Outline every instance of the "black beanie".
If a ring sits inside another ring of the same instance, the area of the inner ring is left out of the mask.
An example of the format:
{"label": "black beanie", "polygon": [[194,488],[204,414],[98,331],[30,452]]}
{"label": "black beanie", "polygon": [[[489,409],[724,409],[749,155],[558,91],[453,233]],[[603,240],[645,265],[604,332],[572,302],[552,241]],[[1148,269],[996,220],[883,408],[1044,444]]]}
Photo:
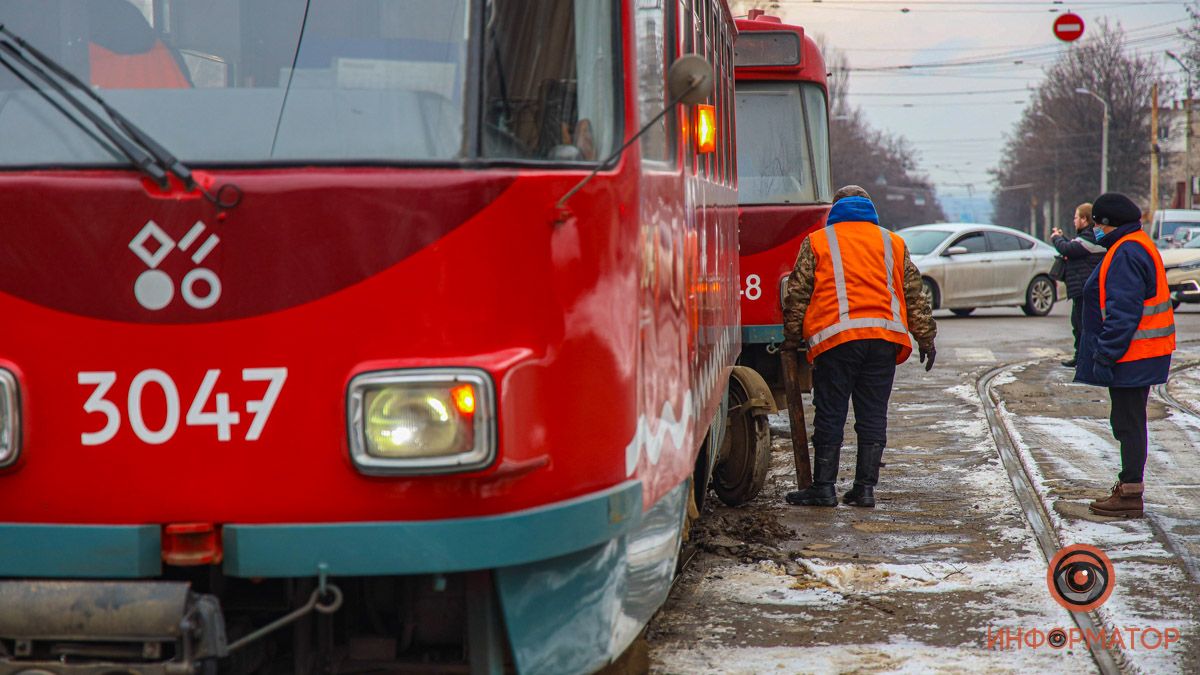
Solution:
{"label": "black beanie", "polygon": [[1114,192],[1109,192],[1099,196],[1093,204],[1092,217],[1097,224],[1113,227],[1117,227],[1141,220],[1141,211],[1129,198],[1122,194]]}

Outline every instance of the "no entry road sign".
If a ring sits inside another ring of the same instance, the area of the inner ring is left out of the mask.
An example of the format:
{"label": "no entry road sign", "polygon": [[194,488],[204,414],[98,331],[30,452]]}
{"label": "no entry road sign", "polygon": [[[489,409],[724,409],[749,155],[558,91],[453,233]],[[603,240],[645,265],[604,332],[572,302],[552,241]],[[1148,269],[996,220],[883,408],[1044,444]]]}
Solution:
{"label": "no entry road sign", "polygon": [[1061,40],[1069,42],[1077,39],[1082,36],[1084,29],[1084,21],[1079,15],[1072,13],[1067,13],[1058,17],[1053,24],[1053,31],[1055,36]]}

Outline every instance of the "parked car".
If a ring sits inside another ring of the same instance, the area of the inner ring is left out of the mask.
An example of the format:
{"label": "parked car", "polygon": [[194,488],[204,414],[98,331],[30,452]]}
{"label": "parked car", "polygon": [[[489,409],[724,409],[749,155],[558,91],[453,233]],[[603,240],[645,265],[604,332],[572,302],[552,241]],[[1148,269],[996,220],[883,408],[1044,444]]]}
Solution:
{"label": "parked car", "polygon": [[1155,212],[1150,225],[1149,234],[1160,248],[1166,248],[1170,246],[1175,237],[1176,230],[1181,227],[1200,227],[1200,210],[1190,209],[1163,209]]}
{"label": "parked car", "polygon": [[1196,239],[1200,238],[1200,224],[1193,226],[1181,226],[1176,228],[1173,233],[1169,246],[1171,248],[1182,248]]}
{"label": "parked car", "polygon": [[1200,302],[1200,238],[1192,238],[1183,248],[1164,250],[1160,251],[1166,272],[1168,285],[1172,295],[1173,306],[1177,307],[1183,302],[1195,303]]}
{"label": "parked car", "polygon": [[1050,278],[1049,272],[1057,253],[1053,247],[1014,229],[987,224],[948,223],[913,226],[897,232],[907,244],[913,261],[922,274],[926,293],[935,309],[945,308],[959,316],[966,316],[978,307],[1001,306],[1019,306],[1029,316],[1044,316],[1050,312],[1059,295],[1058,284]]}

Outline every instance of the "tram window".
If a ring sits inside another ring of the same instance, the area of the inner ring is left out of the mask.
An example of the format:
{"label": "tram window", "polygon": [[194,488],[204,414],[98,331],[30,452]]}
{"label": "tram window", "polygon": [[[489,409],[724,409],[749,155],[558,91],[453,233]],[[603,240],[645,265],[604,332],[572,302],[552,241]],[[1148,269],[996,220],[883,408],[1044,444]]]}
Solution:
{"label": "tram window", "polygon": [[[666,103],[666,62],[671,58],[670,49],[672,33],[669,29],[671,22],[670,8],[673,2],[664,3],[659,0],[640,0],[637,6],[636,27],[636,36],[638,52],[638,84],[640,121],[644,124],[662,111]],[[674,157],[671,131],[673,127],[674,111],[670,111],[644,134],[641,140],[643,158],[650,161],[673,162]]]}
{"label": "tram window", "polygon": [[[739,85],[736,92],[737,106],[737,155],[739,202],[751,204],[784,203],[814,203],[828,200],[828,156],[823,95],[816,85],[776,82],[746,82]],[[815,89],[821,104],[820,113],[806,112],[806,102],[811,98],[802,92],[809,87]],[[814,145],[825,157],[818,171],[814,155]]]}
{"label": "tram window", "polygon": [[817,200],[821,202],[831,202],[833,193],[832,186],[827,105],[824,94],[819,87],[809,85],[802,87],[805,104],[806,121],[812,148],[816,193]]}
{"label": "tram window", "polygon": [[[454,162],[478,157],[540,161],[595,161],[609,154],[619,133],[615,85],[619,76],[612,0],[231,0],[0,0],[2,21],[102,93],[110,103],[184,161],[197,164],[268,164],[274,162]],[[0,166],[125,165],[127,160],[72,113],[65,114],[6,69],[0,66]],[[477,55],[484,55],[484,67],[472,66]]]}
{"label": "tram window", "polygon": [[592,161],[608,156],[613,144],[616,118],[614,84],[616,80],[614,58],[611,3],[585,0],[491,0],[488,5],[485,63],[483,154],[488,157]]}

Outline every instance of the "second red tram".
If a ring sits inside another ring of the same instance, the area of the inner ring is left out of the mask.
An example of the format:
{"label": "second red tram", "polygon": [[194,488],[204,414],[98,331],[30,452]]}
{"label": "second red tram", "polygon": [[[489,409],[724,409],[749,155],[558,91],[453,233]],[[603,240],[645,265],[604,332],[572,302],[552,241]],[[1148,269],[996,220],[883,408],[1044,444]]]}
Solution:
{"label": "second red tram", "polygon": [[783,341],[782,304],[783,288],[804,238],[824,223],[832,197],[829,139],[828,93],[824,60],[814,40],[799,26],[789,25],[756,9],[747,18],[737,20],[739,35],[735,50],[738,151],[740,269],[743,349],[740,362],[760,372],[777,394],[783,390],[776,345]]}
{"label": "second red tram", "polygon": [[[702,500],[715,470],[727,497],[745,496],[743,461],[724,443],[727,383],[743,337],[739,329],[733,69],[735,26],[725,0],[2,0],[0,21],[0,308],[7,328],[0,344],[0,671],[51,673],[446,671],[556,673],[594,672],[623,652],[667,596],[690,504]],[[701,54],[715,71],[713,93],[700,104],[667,106],[669,67],[684,53]]]}

